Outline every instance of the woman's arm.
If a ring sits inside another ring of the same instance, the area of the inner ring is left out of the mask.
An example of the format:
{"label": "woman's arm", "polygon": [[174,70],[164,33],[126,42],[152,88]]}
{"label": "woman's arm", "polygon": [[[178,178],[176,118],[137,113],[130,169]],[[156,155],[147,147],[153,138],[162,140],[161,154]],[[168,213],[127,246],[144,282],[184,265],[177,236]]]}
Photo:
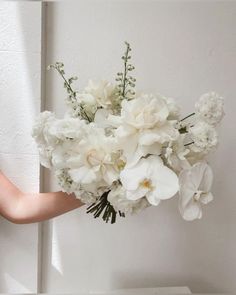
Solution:
{"label": "woman's arm", "polygon": [[81,201],[75,198],[74,194],[69,195],[63,192],[37,193],[22,193],[0,170],[0,215],[1,215],[10,221],[19,224],[32,223],[37,222],[44,221],[72,210],[77,208],[83,205]]}

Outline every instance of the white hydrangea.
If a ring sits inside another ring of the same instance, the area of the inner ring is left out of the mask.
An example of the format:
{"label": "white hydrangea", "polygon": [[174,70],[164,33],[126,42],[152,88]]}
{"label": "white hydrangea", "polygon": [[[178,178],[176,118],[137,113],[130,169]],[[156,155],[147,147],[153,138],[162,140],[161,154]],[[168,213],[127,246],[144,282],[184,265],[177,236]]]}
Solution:
{"label": "white hydrangea", "polygon": [[208,92],[210,93],[203,94],[199,99],[195,105],[197,115],[203,119],[201,120],[203,120],[209,124],[214,126],[218,124],[221,120],[224,115],[224,113],[223,106],[224,102],[223,98],[216,93],[214,92]]}
{"label": "white hydrangea", "polygon": [[94,191],[91,191],[91,187],[89,188],[86,186],[84,186],[77,182],[73,181],[68,172],[70,170],[68,169],[55,169],[55,175],[57,179],[58,183],[63,191],[69,194],[74,193],[76,197],[86,204],[89,205],[97,201],[97,199],[108,189],[106,188],[98,188]]}
{"label": "white hydrangea", "polygon": [[218,135],[214,127],[203,121],[198,121],[195,125],[189,128],[189,134],[193,142],[189,147],[192,151],[206,154],[207,153],[217,146],[218,140]]}
{"label": "white hydrangea", "polygon": [[126,196],[126,192],[123,186],[119,185],[114,185],[108,195],[108,200],[117,212],[119,211],[126,214],[132,214],[137,213],[148,207],[150,205],[145,197],[142,198],[137,200],[128,200]]}

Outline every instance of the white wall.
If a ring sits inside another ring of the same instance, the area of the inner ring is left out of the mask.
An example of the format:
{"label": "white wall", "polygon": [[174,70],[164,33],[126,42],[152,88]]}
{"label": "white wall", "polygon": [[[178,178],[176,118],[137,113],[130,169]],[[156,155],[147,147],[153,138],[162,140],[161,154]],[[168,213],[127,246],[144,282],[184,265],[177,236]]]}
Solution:
{"label": "white wall", "polygon": [[[183,116],[191,110],[196,99],[204,92],[214,90],[226,97],[226,116],[221,130],[220,147],[212,158],[212,164],[215,175],[213,190],[216,199],[204,209],[203,219],[192,223],[184,222],[177,211],[177,199],[162,204],[157,208],[148,209],[137,216],[118,221],[115,225],[108,225],[93,219],[85,214],[85,207],[57,218],[45,227],[43,278],[43,292],[63,292],[96,291],[117,288],[187,285],[195,292],[236,292],[236,256],[235,252],[236,238],[236,210],[235,187],[236,159],[235,155],[236,141],[234,127],[236,123],[235,113],[236,109],[235,91],[236,67],[236,3],[232,1],[184,1],[110,1],[85,1],[52,3],[48,4],[47,25],[47,63],[61,60],[65,62],[68,74],[79,74],[79,84],[82,88],[89,78],[102,78],[113,79],[121,67],[120,57],[123,51],[123,41],[128,39],[133,49],[133,59],[136,65],[137,86],[141,89],[158,91],[168,96],[174,96],[183,107]],[[59,116],[64,113],[64,92],[61,79],[54,73],[47,73],[47,109],[56,111]],[[47,173],[45,190],[58,189],[53,178]]]}
{"label": "white wall", "polygon": [[[24,3],[1,1],[0,6],[0,112],[0,168],[10,179],[24,191],[33,191],[37,192],[39,189],[39,164],[38,153],[30,134],[33,121],[35,117],[40,111],[41,73],[41,3]],[[26,225],[15,225],[0,217],[0,293],[28,293],[37,291],[38,267],[38,224]]]}

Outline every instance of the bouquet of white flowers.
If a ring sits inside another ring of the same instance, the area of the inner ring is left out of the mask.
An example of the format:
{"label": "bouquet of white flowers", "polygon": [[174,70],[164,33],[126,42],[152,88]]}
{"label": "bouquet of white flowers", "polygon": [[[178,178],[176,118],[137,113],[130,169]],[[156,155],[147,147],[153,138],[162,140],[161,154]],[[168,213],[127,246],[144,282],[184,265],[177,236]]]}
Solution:
{"label": "bouquet of white flowers", "polygon": [[213,197],[210,191],[213,177],[212,170],[205,160],[208,153],[217,147],[218,137],[215,127],[221,120],[224,114],[223,107],[223,98],[214,92],[202,95],[195,105],[195,112],[181,119],[179,109],[174,100],[158,94],[135,93],[135,79],[132,75],[134,67],[130,62],[130,45],[126,42],[126,50],[122,58],[124,67],[122,72],[117,73],[116,84],[105,81],[89,81],[88,85],[82,92],[74,91],[73,84],[76,77],[66,78],[63,64],[58,62],[48,67],[56,70],[63,79],[68,95],[66,100],[67,108],[64,118],[58,120],[53,113],[46,111],[40,114],[33,128],[32,134],[37,143],[42,165],[53,170],[62,190],[68,193],[72,193],[83,202],[88,205],[87,212],[93,213],[95,218],[102,215],[103,220],[115,222],[117,213],[122,217],[129,213],[136,213],[151,205],[157,206],[162,200],[166,200],[178,195],[179,199],[179,210],[185,220],[193,220],[202,217],[202,205],[211,201]]}

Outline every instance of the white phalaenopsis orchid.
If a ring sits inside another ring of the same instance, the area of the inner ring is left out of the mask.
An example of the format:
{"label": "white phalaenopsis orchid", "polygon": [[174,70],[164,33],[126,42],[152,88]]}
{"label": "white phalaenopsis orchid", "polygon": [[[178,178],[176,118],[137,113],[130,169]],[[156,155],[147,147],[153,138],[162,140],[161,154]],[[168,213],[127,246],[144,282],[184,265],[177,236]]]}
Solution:
{"label": "white phalaenopsis orchid", "polygon": [[189,169],[182,170],[179,176],[180,189],[179,192],[179,209],[181,214],[184,219],[189,221],[202,218],[202,211],[201,204],[206,204],[213,200],[213,196],[211,192],[210,192],[212,184],[213,179],[213,175],[212,171],[210,167],[207,163],[202,161],[195,164]]}
{"label": "white phalaenopsis orchid", "polygon": [[151,205],[158,205],[161,200],[165,200],[171,198],[176,194],[179,189],[178,177],[173,171],[164,165],[162,160],[157,156],[152,155],[146,158],[143,158],[134,166],[130,168],[125,168],[120,174],[120,180],[126,191],[126,195],[127,199],[132,200],[137,200],[146,197],[148,201]]}

